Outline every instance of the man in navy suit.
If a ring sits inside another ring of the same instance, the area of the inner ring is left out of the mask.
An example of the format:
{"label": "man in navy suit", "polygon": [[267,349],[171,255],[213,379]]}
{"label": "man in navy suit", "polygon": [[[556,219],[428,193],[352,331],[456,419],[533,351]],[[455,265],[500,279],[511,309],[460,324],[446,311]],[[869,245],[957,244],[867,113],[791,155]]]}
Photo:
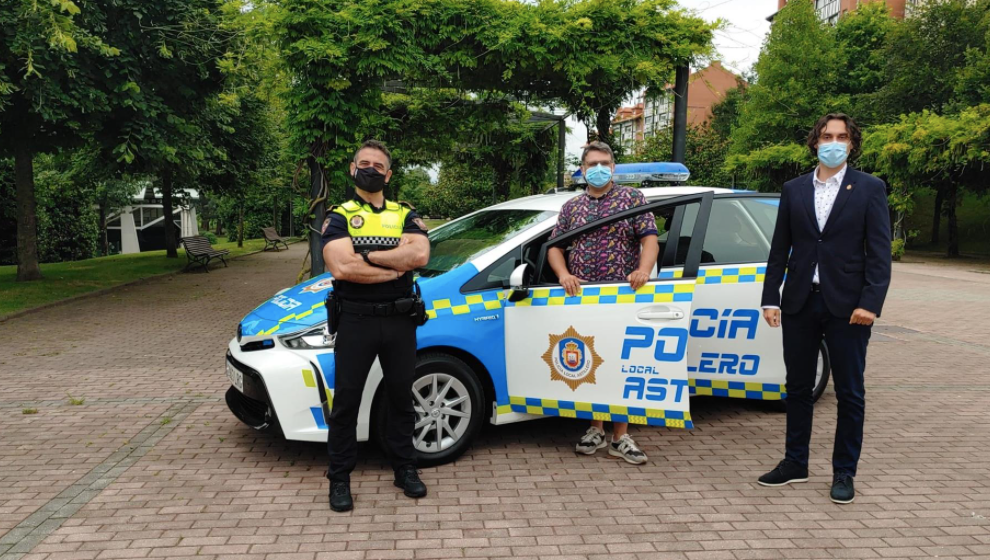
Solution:
{"label": "man in navy suit", "polygon": [[[853,483],[862,446],[865,405],[864,370],[872,323],[880,314],[891,278],[891,234],[885,186],[881,180],[846,166],[846,159],[860,148],[861,132],[850,117],[839,113],[822,116],[809,135],[807,145],[820,162],[816,170],[784,184],[765,277],[762,304],[765,319],[771,327],[782,326],[784,359],[786,368],[786,402],[787,418],[785,458],[776,468],[759,478],[759,483],[768,487],[808,481],[809,446],[812,429],[814,388],[819,349],[823,336],[827,343],[838,404],[838,419],[833,452],[833,483],[830,496],[833,503],[851,503],[855,495]],[[782,295],[779,290],[787,274]]]}

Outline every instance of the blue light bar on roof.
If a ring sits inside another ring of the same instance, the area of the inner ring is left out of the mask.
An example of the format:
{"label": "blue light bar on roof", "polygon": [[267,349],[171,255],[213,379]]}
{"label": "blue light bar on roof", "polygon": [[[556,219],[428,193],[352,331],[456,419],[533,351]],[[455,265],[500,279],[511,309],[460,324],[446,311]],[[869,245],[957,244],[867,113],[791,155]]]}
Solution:
{"label": "blue light bar on roof", "polygon": [[[686,181],[690,175],[689,171],[683,163],[663,162],[651,162],[649,163],[630,163],[616,164],[613,179],[616,183],[625,184],[639,184],[645,182],[671,182]],[[572,176],[574,183],[579,184],[586,183],[579,168]]]}

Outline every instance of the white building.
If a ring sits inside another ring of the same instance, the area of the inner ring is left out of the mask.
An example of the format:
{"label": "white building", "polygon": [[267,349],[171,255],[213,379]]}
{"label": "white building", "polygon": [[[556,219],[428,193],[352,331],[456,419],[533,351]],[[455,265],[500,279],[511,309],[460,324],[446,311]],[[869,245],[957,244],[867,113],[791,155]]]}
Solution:
{"label": "white building", "polygon": [[[166,223],[160,190],[148,188],[133,197],[134,203],[108,215],[107,236],[111,254],[118,253],[126,254],[165,249],[165,231]],[[173,216],[166,222],[176,229],[176,238],[199,235],[198,225],[194,203],[199,200],[198,192],[193,189],[183,189],[186,194],[182,197],[173,195]]]}

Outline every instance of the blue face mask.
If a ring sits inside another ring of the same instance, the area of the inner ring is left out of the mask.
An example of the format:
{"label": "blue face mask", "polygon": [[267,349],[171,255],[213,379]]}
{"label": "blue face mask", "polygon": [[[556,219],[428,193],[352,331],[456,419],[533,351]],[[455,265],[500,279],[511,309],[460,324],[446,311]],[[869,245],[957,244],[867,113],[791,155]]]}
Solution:
{"label": "blue face mask", "polygon": [[846,142],[833,142],[829,143],[819,144],[818,149],[818,157],[820,161],[825,167],[832,168],[836,168],[842,165],[848,157],[847,146]]}
{"label": "blue face mask", "polygon": [[612,176],[612,172],[610,168],[599,164],[598,165],[587,170],[586,175],[586,181],[592,186],[596,188],[601,188],[608,184],[611,180]]}

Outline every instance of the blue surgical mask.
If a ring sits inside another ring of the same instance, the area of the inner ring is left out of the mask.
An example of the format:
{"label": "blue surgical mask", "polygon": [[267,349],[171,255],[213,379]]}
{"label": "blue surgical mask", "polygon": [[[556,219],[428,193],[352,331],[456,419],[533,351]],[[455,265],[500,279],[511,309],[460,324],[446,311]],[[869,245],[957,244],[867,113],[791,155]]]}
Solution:
{"label": "blue surgical mask", "polygon": [[586,177],[586,181],[592,186],[596,188],[600,188],[605,186],[611,181],[612,175],[611,169],[599,163],[598,165],[587,170]]}
{"label": "blue surgical mask", "polygon": [[818,158],[823,165],[829,168],[834,168],[838,167],[844,163],[848,156],[847,143],[843,142],[833,142],[829,143],[819,144],[818,149]]}

